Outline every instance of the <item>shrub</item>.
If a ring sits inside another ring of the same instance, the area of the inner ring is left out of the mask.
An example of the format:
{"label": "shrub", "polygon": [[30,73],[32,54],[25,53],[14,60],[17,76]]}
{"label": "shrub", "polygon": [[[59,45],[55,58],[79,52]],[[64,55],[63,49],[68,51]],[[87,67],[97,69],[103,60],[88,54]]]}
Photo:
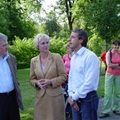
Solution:
{"label": "shrub", "polygon": [[17,38],[13,41],[13,45],[11,47],[10,45],[9,52],[16,56],[17,60],[17,65],[18,69],[25,68],[29,68],[30,66],[30,62],[31,58],[37,55],[38,53],[38,52],[34,46],[33,44],[33,40],[32,39],[28,39],[24,38],[22,41],[20,38],[16,37]]}
{"label": "shrub", "polygon": [[51,39],[50,42],[50,51],[54,53],[59,53],[62,57],[66,52],[65,46],[66,42],[64,39],[63,37],[63,39],[59,38],[56,39],[55,37]]}
{"label": "shrub", "polygon": [[[22,41],[19,37],[15,37],[15,41],[14,39],[13,43],[14,44],[9,47],[9,52],[14,55],[16,56],[17,60],[17,67],[18,69],[29,68],[30,66],[30,62],[31,58],[39,54],[39,51],[37,51],[33,44],[33,40],[32,38],[30,39],[24,38]],[[66,51],[64,47],[65,43],[64,41],[66,40],[62,39],[59,38],[57,40],[55,37],[53,38],[51,38],[50,43],[50,51],[54,53],[58,53],[62,56],[64,55]]]}

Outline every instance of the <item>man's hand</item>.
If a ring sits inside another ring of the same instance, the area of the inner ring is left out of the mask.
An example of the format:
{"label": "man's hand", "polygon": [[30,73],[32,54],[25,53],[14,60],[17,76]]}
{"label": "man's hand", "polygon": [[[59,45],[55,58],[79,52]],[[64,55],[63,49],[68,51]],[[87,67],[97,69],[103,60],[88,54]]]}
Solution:
{"label": "man's hand", "polygon": [[79,107],[77,102],[76,101],[73,107],[75,109],[78,111],[79,111]]}
{"label": "man's hand", "polygon": [[68,100],[69,103],[72,107],[75,103],[75,101],[72,101],[72,97],[70,96],[69,95]]}
{"label": "man's hand", "polygon": [[70,96],[69,95],[68,100],[69,104],[75,109],[78,111],[79,111],[79,109],[78,105],[76,101],[72,101],[72,97]]}

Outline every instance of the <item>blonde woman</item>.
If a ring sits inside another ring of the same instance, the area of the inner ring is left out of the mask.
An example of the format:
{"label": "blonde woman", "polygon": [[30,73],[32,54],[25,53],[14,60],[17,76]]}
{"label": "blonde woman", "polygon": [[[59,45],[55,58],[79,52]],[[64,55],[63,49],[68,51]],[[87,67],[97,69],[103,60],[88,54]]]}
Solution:
{"label": "blonde woman", "polygon": [[36,90],[35,100],[34,105],[34,120],[65,120],[64,98],[62,91],[61,84],[61,83],[65,81],[67,76],[65,70],[64,64],[63,64],[61,56],[59,54],[51,53],[49,50],[50,41],[48,40],[50,39],[48,35],[44,34],[37,34],[34,40],[34,44],[36,48],[40,51],[40,54],[37,56],[31,59],[30,72],[30,83]]}

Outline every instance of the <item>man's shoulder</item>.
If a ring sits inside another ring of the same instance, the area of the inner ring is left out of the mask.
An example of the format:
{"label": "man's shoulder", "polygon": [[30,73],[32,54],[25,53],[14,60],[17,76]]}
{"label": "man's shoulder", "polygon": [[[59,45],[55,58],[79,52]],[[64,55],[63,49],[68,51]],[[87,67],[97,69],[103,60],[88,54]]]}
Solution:
{"label": "man's shoulder", "polygon": [[94,52],[86,48],[84,54],[87,55],[91,55],[96,54]]}
{"label": "man's shoulder", "polygon": [[8,56],[9,54],[10,58],[14,58],[15,59],[16,58],[13,54],[9,53]]}
{"label": "man's shoulder", "polygon": [[86,49],[86,53],[85,53],[88,58],[89,56],[90,60],[92,57],[98,59],[98,56],[92,51],[88,49]]}

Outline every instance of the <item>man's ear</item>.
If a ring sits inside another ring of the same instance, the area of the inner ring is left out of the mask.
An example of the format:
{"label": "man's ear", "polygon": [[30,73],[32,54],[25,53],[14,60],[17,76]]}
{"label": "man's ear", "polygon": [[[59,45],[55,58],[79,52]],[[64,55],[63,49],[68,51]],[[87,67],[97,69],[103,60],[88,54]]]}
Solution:
{"label": "man's ear", "polygon": [[79,40],[81,45],[83,43],[83,39],[82,39]]}

